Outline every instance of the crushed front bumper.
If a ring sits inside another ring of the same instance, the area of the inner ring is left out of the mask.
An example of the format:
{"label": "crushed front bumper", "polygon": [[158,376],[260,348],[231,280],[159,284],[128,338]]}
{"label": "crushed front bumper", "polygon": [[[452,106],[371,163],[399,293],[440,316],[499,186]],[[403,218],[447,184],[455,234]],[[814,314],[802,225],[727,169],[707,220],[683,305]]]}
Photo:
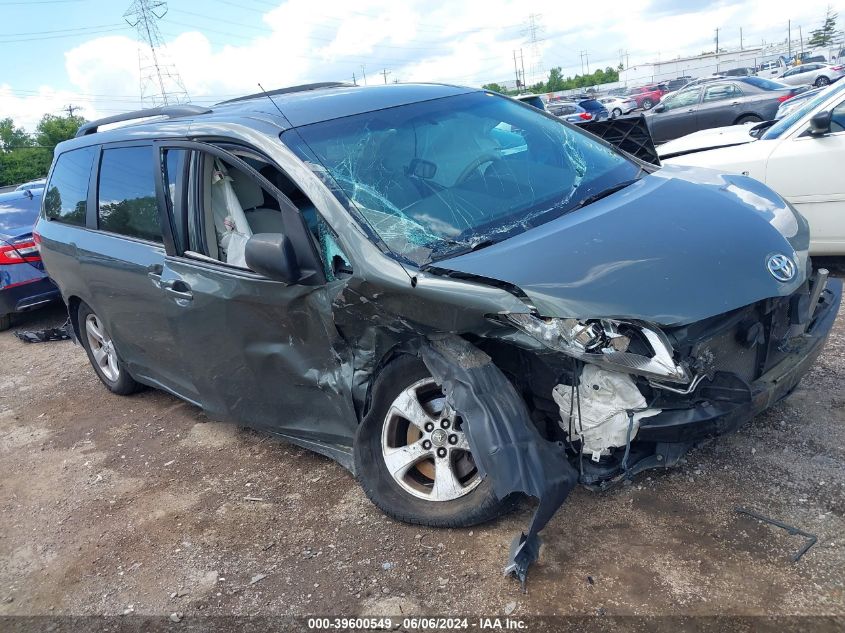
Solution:
{"label": "crushed front bumper", "polygon": [[744,403],[718,402],[705,402],[689,408],[666,409],[657,415],[643,419],[637,434],[637,442],[674,443],[687,443],[732,432],[756,415],[767,409],[791,393],[812,365],[823,349],[839,310],[842,292],[842,280],[830,279],[822,293],[820,303],[806,332],[801,336],[791,340],[787,354],[775,365],[750,384],[750,398]]}

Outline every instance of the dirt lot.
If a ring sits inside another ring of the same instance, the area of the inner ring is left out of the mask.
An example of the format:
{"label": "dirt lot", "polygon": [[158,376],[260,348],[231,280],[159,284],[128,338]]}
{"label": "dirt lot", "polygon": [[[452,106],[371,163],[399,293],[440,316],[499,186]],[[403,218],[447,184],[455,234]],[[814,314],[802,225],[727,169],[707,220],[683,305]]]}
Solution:
{"label": "dirt lot", "polygon": [[[531,570],[528,595],[500,573],[510,539],[530,519],[531,503],[500,521],[470,530],[432,530],[396,523],[372,507],[350,474],[329,460],[261,435],[207,420],[199,410],[152,389],[129,398],[110,395],[98,382],[81,348],[65,342],[26,346],[8,332],[0,336],[0,614],[185,614],[185,618],[211,614],[460,614],[803,614],[845,615],[845,316],[841,314],[828,349],[794,395],[733,435],[694,450],[679,469],[641,474],[630,486],[599,494],[577,489],[547,528],[540,562]],[[789,560],[804,540],[734,513],[735,506],[746,506],[818,535],[819,541],[798,564]],[[18,321],[17,327],[41,327],[64,319],[58,307]]]}

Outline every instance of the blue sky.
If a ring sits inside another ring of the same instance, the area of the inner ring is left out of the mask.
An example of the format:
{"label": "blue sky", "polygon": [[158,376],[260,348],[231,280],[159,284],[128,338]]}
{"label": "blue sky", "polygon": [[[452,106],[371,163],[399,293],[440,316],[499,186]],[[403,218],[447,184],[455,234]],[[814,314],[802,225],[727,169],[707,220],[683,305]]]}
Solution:
{"label": "blue sky", "polygon": [[[738,45],[741,25],[746,44],[786,38],[786,21],[792,18],[795,37],[800,24],[806,34],[821,22],[828,0],[648,0],[604,1],[600,7],[581,10],[559,0],[403,0],[170,0],[168,14],[158,22],[166,46],[165,61],[174,63],[192,100],[203,104],[256,90],[258,81],[268,88],[312,81],[363,79],[381,82],[386,68],[388,81],[441,81],[472,85],[513,78],[513,50],[522,48],[527,78],[541,79],[552,66],[563,66],[565,75],[580,72],[588,56],[590,69],[617,65],[626,52],[631,65],[711,49],[716,27],[723,47]],[[132,0],[0,0],[0,117],[10,116],[30,130],[43,113],[57,113],[69,103],[79,107],[86,118],[141,107],[137,39],[122,17]],[[845,16],[845,0],[834,0],[833,7]],[[531,11],[537,28],[531,43]]]}

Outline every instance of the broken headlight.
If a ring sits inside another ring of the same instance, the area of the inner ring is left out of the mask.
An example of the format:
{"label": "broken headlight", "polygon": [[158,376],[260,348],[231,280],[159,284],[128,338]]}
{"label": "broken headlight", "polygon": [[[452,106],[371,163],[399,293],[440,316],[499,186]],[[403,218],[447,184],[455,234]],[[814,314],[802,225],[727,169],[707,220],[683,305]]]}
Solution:
{"label": "broken headlight", "polygon": [[655,326],[640,322],[601,319],[581,320],[570,318],[543,318],[525,313],[510,313],[504,315],[507,321],[550,348],[559,351],[583,361],[599,365],[608,369],[665,381],[678,382],[689,382],[689,375],[685,367],[675,363],[671,344],[665,334]]}

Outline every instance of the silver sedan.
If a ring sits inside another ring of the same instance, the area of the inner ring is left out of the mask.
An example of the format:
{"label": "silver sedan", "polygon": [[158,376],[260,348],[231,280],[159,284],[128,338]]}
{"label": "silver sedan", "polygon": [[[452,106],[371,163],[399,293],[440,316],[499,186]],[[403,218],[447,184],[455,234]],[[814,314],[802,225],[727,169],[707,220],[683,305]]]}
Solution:
{"label": "silver sedan", "polygon": [[793,67],[787,70],[777,79],[782,82],[791,85],[805,85],[810,84],[820,87],[826,86],[836,81],[845,75],[845,65],[838,65],[834,66],[821,63],[808,63]]}

